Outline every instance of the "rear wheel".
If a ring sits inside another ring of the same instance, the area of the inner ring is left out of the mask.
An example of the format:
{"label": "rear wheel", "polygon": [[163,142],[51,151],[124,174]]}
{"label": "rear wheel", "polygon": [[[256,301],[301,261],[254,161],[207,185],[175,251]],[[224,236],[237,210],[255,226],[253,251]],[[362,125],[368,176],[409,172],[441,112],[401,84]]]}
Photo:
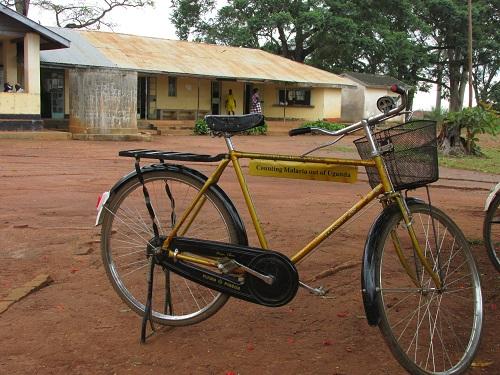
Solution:
{"label": "rear wheel", "polygon": [[489,257],[496,269],[500,272],[500,202],[500,193],[497,193],[495,197],[490,204],[485,217],[483,229],[484,240],[487,251]]}
{"label": "rear wheel", "polygon": [[[135,177],[123,185],[110,199],[104,207],[101,240],[102,259],[108,276],[114,288],[123,301],[134,311],[143,316],[145,309],[149,256],[154,238],[151,218],[146,206],[141,183]],[[228,296],[197,284],[158,266],[155,270],[153,290],[152,320],[158,323],[168,325],[187,325],[199,322],[212,315],[226,303]],[[203,182],[180,170],[163,170],[143,173],[144,182],[149,194],[161,237],[165,238],[201,188]],[[221,195],[210,189],[204,195],[205,202],[186,233],[181,233],[185,237],[243,244],[228,208],[228,204]]]}
{"label": "rear wheel", "polygon": [[[443,288],[438,291],[430,276],[424,269],[414,250],[400,211],[394,213],[385,226],[377,253],[377,270],[376,285],[378,292],[379,327],[392,352],[403,367],[412,374],[460,374],[469,367],[478,348],[482,325],[483,310],[479,275],[472,255],[467,242],[459,228],[441,211],[424,203],[410,203],[409,207],[413,218],[412,224],[421,248],[434,271],[442,280]],[[396,247],[400,248],[402,256],[418,281],[419,287],[411,280],[404,268],[396,252]]]}

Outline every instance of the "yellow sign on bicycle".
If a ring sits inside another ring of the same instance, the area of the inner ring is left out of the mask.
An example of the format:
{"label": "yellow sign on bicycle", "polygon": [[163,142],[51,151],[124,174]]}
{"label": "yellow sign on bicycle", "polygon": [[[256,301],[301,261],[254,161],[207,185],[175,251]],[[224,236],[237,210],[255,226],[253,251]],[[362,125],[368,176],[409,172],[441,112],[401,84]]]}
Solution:
{"label": "yellow sign on bicycle", "polygon": [[318,163],[292,162],[287,161],[251,160],[249,166],[249,174],[253,176],[275,177],[279,178],[298,179],[339,182],[346,183],[355,183],[357,180],[357,167],[332,164]]}

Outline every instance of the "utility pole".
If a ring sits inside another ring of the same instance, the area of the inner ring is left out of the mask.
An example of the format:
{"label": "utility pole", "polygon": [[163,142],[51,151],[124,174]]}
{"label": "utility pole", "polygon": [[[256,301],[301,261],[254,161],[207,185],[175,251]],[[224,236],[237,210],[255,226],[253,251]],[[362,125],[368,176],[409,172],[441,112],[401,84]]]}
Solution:
{"label": "utility pole", "polygon": [[468,76],[469,94],[469,108],[472,108],[472,98],[473,94],[472,79],[472,9],[471,0],[468,0],[468,66],[469,72]]}

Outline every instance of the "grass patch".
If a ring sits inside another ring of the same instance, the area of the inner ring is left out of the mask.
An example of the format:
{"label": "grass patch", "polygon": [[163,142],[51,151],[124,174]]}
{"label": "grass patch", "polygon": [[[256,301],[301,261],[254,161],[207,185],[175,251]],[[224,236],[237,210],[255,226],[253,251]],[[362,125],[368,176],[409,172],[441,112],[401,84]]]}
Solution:
{"label": "grass patch", "polygon": [[472,246],[484,245],[484,241],[483,239],[473,238],[467,238],[467,242]]}
{"label": "grass patch", "polygon": [[327,149],[330,151],[344,152],[347,153],[357,153],[357,149],[353,146],[339,145],[332,145],[334,146],[329,146]]}
{"label": "grass patch", "polygon": [[485,156],[484,157],[472,156],[449,157],[439,156],[439,164],[442,166],[459,169],[471,170],[483,172],[487,173],[500,174],[500,149],[496,149],[484,147],[481,149]]}

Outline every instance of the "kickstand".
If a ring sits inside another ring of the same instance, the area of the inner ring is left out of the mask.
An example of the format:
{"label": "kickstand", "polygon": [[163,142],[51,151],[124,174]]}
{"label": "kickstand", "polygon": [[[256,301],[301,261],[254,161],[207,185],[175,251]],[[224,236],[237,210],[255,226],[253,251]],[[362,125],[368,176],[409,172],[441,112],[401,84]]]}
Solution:
{"label": "kickstand", "polygon": [[148,288],[147,293],[147,297],[144,315],[142,320],[141,335],[140,341],[143,345],[146,341],[146,336],[147,324],[149,320],[151,329],[154,333],[155,329],[152,319],[152,296],[154,276],[154,270],[156,262],[155,256],[151,255],[150,259],[150,263],[149,272],[147,280]]}

